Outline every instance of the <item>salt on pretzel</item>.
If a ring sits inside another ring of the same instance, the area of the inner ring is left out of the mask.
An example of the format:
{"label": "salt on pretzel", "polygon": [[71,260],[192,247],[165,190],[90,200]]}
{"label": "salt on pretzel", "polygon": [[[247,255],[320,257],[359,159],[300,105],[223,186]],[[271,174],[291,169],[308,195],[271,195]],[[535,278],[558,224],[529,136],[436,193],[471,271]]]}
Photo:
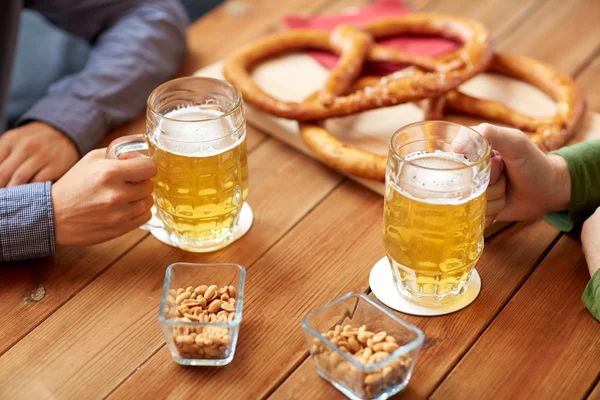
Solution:
{"label": "salt on pretzel", "polygon": [[448,92],[442,100],[436,99],[425,100],[426,119],[442,119],[443,109],[478,117],[483,119],[501,123],[517,128],[527,133],[530,139],[544,151],[556,150],[566,144],[574,135],[579,126],[585,110],[585,102],[583,94],[578,85],[568,76],[559,72],[547,64],[527,57],[505,54],[495,54],[488,71],[520,79],[537,87],[557,102],[557,110],[555,115],[551,116],[535,117],[529,116],[512,109],[497,101],[476,98],[455,90]]}
{"label": "salt on pretzel", "polygon": [[[276,34],[245,46],[228,58],[224,68],[225,77],[240,90],[245,100],[263,110],[280,117],[302,121],[315,120],[347,115],[380,107],[384,107],[440,95],[456,87],[485,69],[491,60],[492,52],[489,36],[481,24],[473,20],[438,14],[412,14],[407,16],[386,18],[369,24],[359,29],[340,26],[337,34],[338,38],[346,38],[350,44],[346,46],[329,33],[313,30],[295,30]],[[250,77],[250,70],[264,60],[286,51],[313,49],[341,54],[341,62],[334,68],[321,96],[300,103],[281,101],[264,92]],[[373,45],[363,55],[364,47],[354,45],[365,40],[363,34],[368,34],[375,40],[402,34],[440,36],[461,42],[463,46],[456,59],[441,63],[429,58],[410,54],[405,52]],[[381,78],[376,84],[342,96],[334,97],[333,93],[343,93],[347,85],[362,67],[365,60],[410,63],[424,70],[417,80],[410,74],[394,74]]]}

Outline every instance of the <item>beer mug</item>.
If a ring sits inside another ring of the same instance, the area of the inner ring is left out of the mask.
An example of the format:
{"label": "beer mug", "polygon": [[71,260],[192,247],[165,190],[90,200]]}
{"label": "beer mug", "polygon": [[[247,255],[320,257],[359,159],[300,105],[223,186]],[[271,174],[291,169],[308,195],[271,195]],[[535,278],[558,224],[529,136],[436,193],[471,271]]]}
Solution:
{"label": "beer mug", "polygon": [[245,120],[241,93],[226,81],[200,77],[187,77],[169,81],[156,88],[148,98],[147,107],[146,134],[129,136],[113,141],[107,151],[107,158],[119,158],[123,153],[143,151],[156,163],[158,172],[154,180],[154,196],[155,207],[153,220],[142,228],[150,231],[158,237],[169,237],[165,241],[185,250],[196,252],[214,251],[230,244],[236,237],[238,221],[243,204],[248,194],[248,170]]}
{"label": "beer mug", "polygon": [[395,286],[403,297],[420,305],[437,306],[456,301],[466,290],[471,272],[483,251],[486,202],[486,191],[490,176],[490,146],[485,138],[472,129],[448,122],[438,121],[425,121],[403,127],[394,134],[391,140],[386,175],[386,186],[384,212],[384,245],[392,270]]}

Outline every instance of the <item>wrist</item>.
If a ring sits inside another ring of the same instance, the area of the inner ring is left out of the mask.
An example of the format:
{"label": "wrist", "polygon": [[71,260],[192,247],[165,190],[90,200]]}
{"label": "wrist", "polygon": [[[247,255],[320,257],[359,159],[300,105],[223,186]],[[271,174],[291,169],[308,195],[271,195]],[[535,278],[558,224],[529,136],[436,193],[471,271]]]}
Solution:
{"label": "wrist", "polygon": [[551,172],[553,189],[549,198],[550,208],[549,212],[555,212],[568,210],[571,202],[571,188],[572,186],[571,177],[568,165],[564,158],[556,154],[550,154],[548,157],[551,164],[552,174]]}

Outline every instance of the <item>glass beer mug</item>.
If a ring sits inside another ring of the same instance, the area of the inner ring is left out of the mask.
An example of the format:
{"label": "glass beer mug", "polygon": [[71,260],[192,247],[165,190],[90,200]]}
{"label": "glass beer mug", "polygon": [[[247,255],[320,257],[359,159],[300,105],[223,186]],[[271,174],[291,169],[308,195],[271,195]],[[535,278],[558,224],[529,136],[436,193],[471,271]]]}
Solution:
{"label": "glass beer mug", "polygon": [[155,210],[153,221],[142,228],[152,231],[163,230],[172,244],[185,250],[196,252],[212,251],[225,247],[235,239],[240,212],[248,193],[248,170],[245,120],[241,95],[238,90],[227,82],[211,78],[187,77],[166,82],[154,90],[148,99],[147,108],[146,134],[129,136],[113,141],[107,151],[107,157],[116,158],[130,151],[144,151],[154,160],[158,169],[157,177],[153,178]]}
{"label": "glass beer mug", "polygon": [[455,301],[466,290],[470,275],[483,250],[486,201],[485,192],[489,182],[490,170],[490,147],[485,138],[472,129],[448,122],[438,121],[425,121],[406,126],[397,131],[392,137],[386,174],[386,186],[384,212],[384,247],[391,265],[395,286],[403,297],[418,304],[429,306],[437,306]]}

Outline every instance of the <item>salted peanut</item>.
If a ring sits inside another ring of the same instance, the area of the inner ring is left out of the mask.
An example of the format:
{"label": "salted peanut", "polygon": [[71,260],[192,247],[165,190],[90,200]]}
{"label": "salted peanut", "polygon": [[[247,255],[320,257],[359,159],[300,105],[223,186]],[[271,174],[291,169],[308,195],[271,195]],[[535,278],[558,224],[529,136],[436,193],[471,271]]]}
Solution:
{"label": "salted peanut", "polygon": [[359,331],[357,335],[357,338],[359,342],[363,344],[367,344],[368,340],[374,336],[375,335],[371,332],[361,332]]}
{"label": "salted peanut", "polygon": [[374,344],[381,342],[386,338],[387,334],[385,331],[382,331],[374,335],[372,339]]}
{"label": "salted peanut", "polygon": [[186,289],[186,291],[190,293],[190,295],[193,291],[194,293],[194,288],[192,286],[188,286]]}
{"label": "salted peanut", "polygon": [[209,313],[214,313],[216,314],[221,308],[221,304],[222,304],[221,300],[214,300],[209,304],[208,309]]}
{"label": "salted peanut", "polygon": [[357,340],[353,337],[349,337],[347,341],[350,349],[354,354],[360,350],[360,345]]}
{"label": "salted peanut", "polygon": [[376,352],[384,351],[384,343],[378,343],[373,345],[372,349]]}
{"label": "salted peanut", "polygon": [[204,347],[204,353],[208,356],[216,357],[221,356],[221,351],[220,353],[219,349],[212,347]]}
{"label": "salted peanut", "polygon": [[169,305],[174,305],[176,302],[175,297],[170,294],[168,294],[166,298],[166,303]]}
{"label": "salted peanut", "polygon": [[184,301],[180,304],[190,307],[195,307],[199,305],[198,301],[195,299],[194,299],[188,298],[190,299],[182,300]]}
{"label": "salted peanut", "polygon": [[[387,343],[383,343],[383,351],[390,353],[391,353],[398,349],[399,347],[397,343],[391,342],[385,342]],[[381,342],[380,344],[382,344]]]}
{"label": "salted peanut", "polygon": [[223,345],[222,345],[218,347],[219,351],[224,352],[226,352],[227,348],[227,346]]}
{"label": "salted peanut", "polygon": [[200,347],[204,346],[204,339],[201,335],[197,335],[195,338],[195,342],[198,347]]}
{"label": "salted peanut", "polygon": [[223,316],[227,317],[227,311],[222,310],[217,313],[217,317],[219,318]]}
{"label": "salted peanut", "polygon": [[193,315],[197,317],[199,317],[202,313],[202,309],[199,307],[195,307],[192,311]]}
{"label": "salted peanut", "polygon": [[216,285],[213,285],[209,286],[203,296],[205,298],[209,301],[213,300],[216,297],[217,293],[217,287]]}
{"label": "salted peanut", "polygon": [[235,298],[230,298],[227,302],[232,305],[235,305],[236,301],[235,302]]}
{"label": "salted peanut", "polygon": [[176,341],[179,343],[184,344],[191,344],[195,342],[195,338],[194,340],[190,335],[180,335],[176,337]]}
{"label": "salted peanut", "polygon": [[377,373],[373,373],[366,376],[364,380],[364,383],[368,385],[372,385],[376,383],[382,379],[382,377],[381,375]]}
{"label": "salted peanut", "polygon": [[226,302],[223,302],[220,304],[220,308],[225,311],[230,312],[231,312],[235,311],[235,306],[230,304]]}
{"label": "salted peanut", "polygon": [[235,312],[234,314],[233,312],[229,314],[227,320],[230,322],[234,320],[235,318]]}
{"label": "salted peanut", "polygon": [[183,292],[177,296],[176,300],[176,304],[178,305],[182,304],[183,301],[190,298],[191,294],[192,293],[186,292],[185,291]]}
{"label": "salted peanut", "polygon": [[233,285],[229,285],[228,288],[228,293],[230,297],[235,299],[237,295],[237,291],[235,287]]}
{"label": "salted peanut", "polygon": [[198,306],[204,308],[207,306],[208,302],[206,298],[202,297],[198,297],[197,299],[198,303]]}
{"label": "salted peanut", "polygon": [[206,337],[205,336],[204,341],[205,346],[212,346],[214,343],[212,338],[210,337]]}
{"label": "salted peanut", "polygon": [[220,300],[226,302],[228,301],[230,297],[229,297],[228,293],[224,293],[220,296]]}
{"label": "salted peanut", "polygon": [[217,322],[217,319],[216,314],[210,314],[210,318],[209,322]]}
{"label": "salted peanut", "polygon": [[342,327],[341,325],[337,325],[334,329],[333,335],[336,337],[340,335],[342,331]]}
{"label": "salted peanut", "polygon": [[182,306],[177,307],[178,312],[182,315],[185,315],[186,313],[190,313],[190,309],[186,306],[184,305],[180,305]]}
{"label": "salted peanut", "polygon": [[350,350],[345,345],[341,345],[340,347],[339,345],[340,350],[341,350],[347,353],[350,353]]}
{"label": "salted peanut", "polygon": [[382,369],[382,374],[384,378],[386,378],[392,373],[393,369],[391,366],[387,366]]}
{"label": "salted peanut", "polygon": [[227,293],[228,293],[228,286],[224,286],[219,289],[218,294],[221,295]]}
{"label": "salted peanut", "polygon": [[208,286],[206,285],[200,285],[194,289],[194,292],[198,294],[199,295],[204,295],[208,288]]}
{"label": "salted peanut", "polygon": [[184,290],[186,289],[181,288],[177,289],[176,295],[178,296],[186,291]]}
{"label": "salted peanut", "polygon": [[374,359],[375,363],[379,362],[383,360],[388,357],[389,357],[389,353],[382,351],[378,352],[377,352],[372,356]]}
{"label": "salted peanut", "polygon": [[192,321],[196,321],[197,322],[199,321],[199,317],[193,314],[185,314],[184,316]]}
{"label": "salted peanut", "polygon": [[223,343],[226,345],[230,344],[231,343],[231,339],[229,335],[226,333],[225,333],[222,338]]}
{"label": "salted peanut", "polygon": [[352,326],[348,324],[347,324],[343,327],[342,332],[347,332],[352,329]]}
{"label": "salted peanut", "polygon": [[367,340],[366,345],[367,347],[372,348],[375,343],[374,343],[372,338],[371,338]]}
{"label": "salted peanut", "polygon": [[370,358],[373,354],[373,352],[371,348],[368,347],[364,349],[363,355],[363,359],[366,360]]}
{"label": "salted peanut", "polygon": [[385,340],[386,342],[397,343],[397,339],[396,341],[395,337],[389,335],[387,336],[386,336]]}
{"label": "salted peanut", "polygon": [[341,339],[337,341],[337,345],[339,346],[343,346],[347,348],[349,348],[349,345],[347,341],[342,338]]}

